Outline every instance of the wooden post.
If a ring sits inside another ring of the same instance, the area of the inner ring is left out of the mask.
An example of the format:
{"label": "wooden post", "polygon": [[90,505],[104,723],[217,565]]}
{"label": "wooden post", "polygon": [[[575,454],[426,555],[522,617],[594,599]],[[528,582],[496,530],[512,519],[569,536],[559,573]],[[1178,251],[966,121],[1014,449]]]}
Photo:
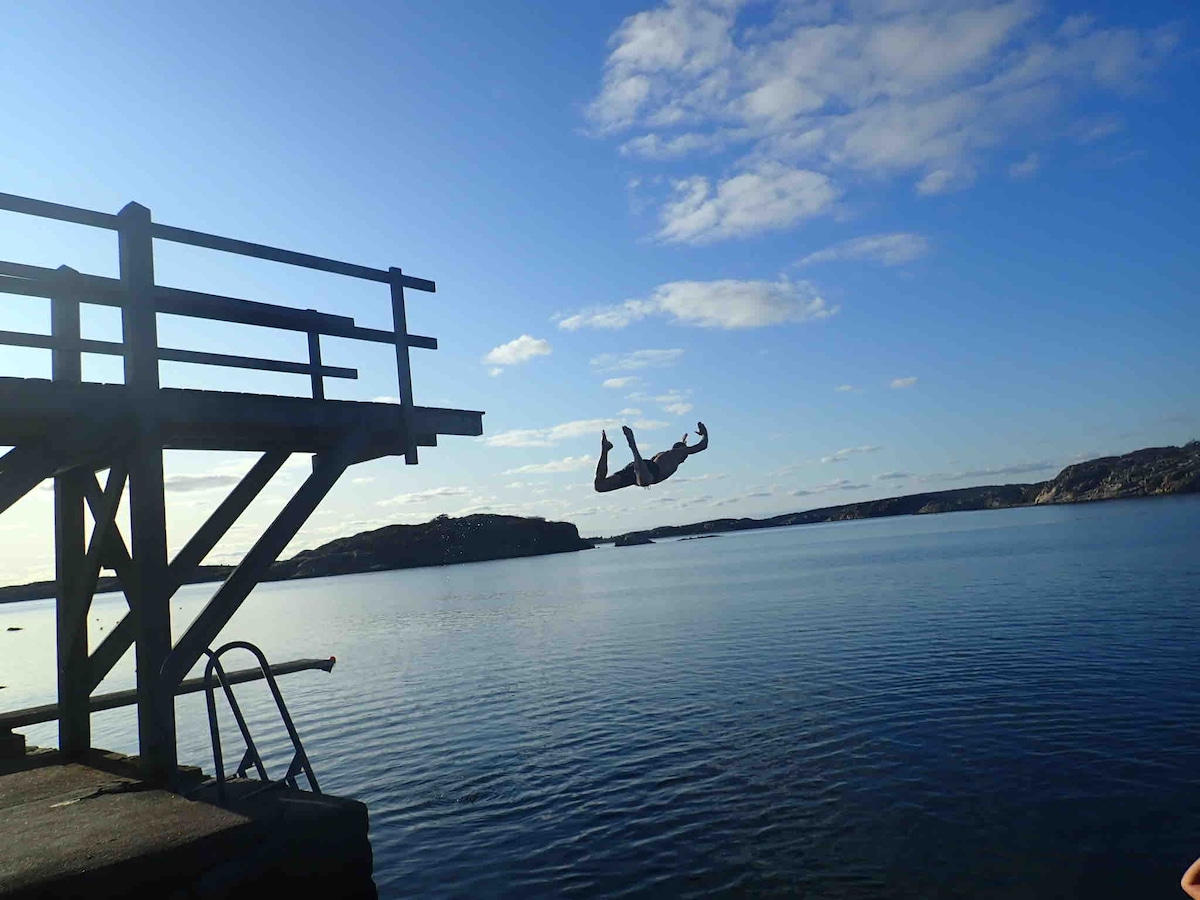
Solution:
{"label": "wooden post", "polygon": [[118,213],[120,276],[125,297],[122,318],[125,346],[125,383],[138,412],[129,463],[129,499],[133,568],[140,608],[136,619],[136,655],[140,762],[146,778],[169,782],[175,777],[177,759],[173,693],[160,674],[172,646],[168,592],[166,523],[161,441],[158,412],[159,376],[151,211],[133,202]]}
{"label": "wooden post", "polygon": [[323,379],[321,371],[322,364],[319,332],[310,331],[306,334],[308,339],[309,361],[311,369],[310,373],[313,399],[318,400],[324,400]]}
{"label": "wooden post", "polygon": [[[54,505],[57,641],[57,669],[59,716],[59,747],[68,758],[81,758],[91,746],[88,678],[87,615],[91,597],[82,592],[86,556],[83,479],[88,474],[75,468],[54,478]],[[52,377],[53,381],[80,382],[82,376],[79,343],[81,336],[80,308],[77,299],[63,295],[51,299],[51,334],[55,342],[52,352]],[[58,280],[67,281],[75,272],[64,265],[59,271]]]}
{"label": "wooden post", "polygon": [[418,463],[416,440],[412,430],[412,419],[411,410],[413,405],[412,384],[405,304],[403,274],[401,268],[391,267],[389,273],[394,325],[398,383],[405,430],[406,448],[405,459],[406,465],[414,465]]}

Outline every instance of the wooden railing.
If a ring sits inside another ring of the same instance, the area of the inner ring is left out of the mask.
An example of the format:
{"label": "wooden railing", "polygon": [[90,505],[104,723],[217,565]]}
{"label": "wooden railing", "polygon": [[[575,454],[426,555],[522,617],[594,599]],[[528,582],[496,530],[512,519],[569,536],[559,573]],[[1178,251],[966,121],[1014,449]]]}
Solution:
{"label": "wooden railing", "polygon": [[[123,357],[126,384],[137,391],[158,389],[160,360],[310,376],[312,399],[325,400],[325,378],[357,379],[357,369],[323,364],[320,339],[324,336],[387,344],[395,347],[399,400],[407,422],[413,403],[409,347],[437,349],[437,339],[407,333],[404,289],[435,292],[435,282],[406,275],[398,268],[378,269],[155,223],[146,207],[131,203],[116,215],[0,193],[0,210],[115,231],[119,237],[120,278],[110,278],[80,273],[68,267],[51,269],[0,260],[0,293],[51,299],[51,334],[0,331],[0,344],[52,350],[54,380],[80,381],[82,352]],[[351,317],[162,286],[154,282],[154,240],[163,240],[296,266],[389,285],[394,327],[391,331],[358,326]],[[307,336],[308,358],[305,362],[207,352],[158,346],[156,316],[161,313],[299,332]],[[81,338],[80,302],[120,308],[122,316],[122,342]],[[417,462],[415,437],[409,427],[405,460],[411,464]]]}

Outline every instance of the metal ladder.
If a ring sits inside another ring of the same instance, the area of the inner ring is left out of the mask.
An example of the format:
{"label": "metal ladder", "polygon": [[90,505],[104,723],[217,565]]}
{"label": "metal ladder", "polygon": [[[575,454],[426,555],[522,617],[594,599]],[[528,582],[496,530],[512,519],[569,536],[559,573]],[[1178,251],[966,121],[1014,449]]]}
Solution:
{"label": "metal ladder", "polygon": [[226,778],[217,715],[213,678],[216,673],[246,745],[246,750],[235,774],[239,778],[245,777],[252,764],[265,788],[277,783],[271,782],[220,660],[221,656],[229,650],[244,649],[253,654],[270,689],[294,749],[294,755],[286,773],[278,784],[298,789],[297,778],[302,771],[306,776],[311,792],[317,794],[322,793],[266,657],[258,647],[246,641],[232,641],[213,651],[205,648],[204,653],[210,658],[205,668],[204,681],[216,779],[218,801],[226,800]]}

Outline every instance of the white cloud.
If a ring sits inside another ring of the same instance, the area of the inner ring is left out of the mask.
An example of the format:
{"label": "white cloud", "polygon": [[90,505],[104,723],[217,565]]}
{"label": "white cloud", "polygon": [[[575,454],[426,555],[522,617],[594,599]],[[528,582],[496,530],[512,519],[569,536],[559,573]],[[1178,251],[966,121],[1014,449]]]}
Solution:
{"label": "white cloud", "polygon": [[967,187],[974,180],[974,171],[969,169],[958,170],[946,168],[938,168],[928,173],[916,183],[915,189],[920,195],[932,196]]}
{"label": "white cloud", "polygon": [[695,407],[689,402],[688,398],[691,392],[682,392],[674,389],[666,393],[656,396],[652,399],[666,412],[679,416],[685,415]]}
{"label": "white cloud", "polygon": [[918,376],[909,376],[907,377],[900,377],[893,379],[890,383],[890,387],[894,389],[901,389],[910,387],[914,385],[918,382]]}
{"label": "white cloud", "polygon": [[169,492],[179,493],[198,492],[230,487],[238,483],[241,479],[241,475],[205,474],[179,474],[168,476],[164,479],[164,489]]}
{"label": "white cloud", "polygon": [[810,170],[793,168],[776,162],[762,162],[752,169],[719,181],[714,187],[707,178],[698,175],[674,182],[674,198],[666,203],[661,212],[660,238],[668,242],[703,244],[730,238],[746,237],[791,226],[798,221],[828,211],[837,199],[839,192],[827,175]]}
{"label": "white cloud", "polygon": [[821,458],[821,463],[833,463],[840,462],[855,454],[863,454],[876,452],[884,448],[878,445],[865,445],[863,446],[843,448],[826,457]]}
{"label": "white cloud", "polygon": [[875,475],[875,480],[898,480],[911,477],[909,473],[898,471],[890,471]]}
{"label": "white cloud", "polygon": [[895,266],[912,261],[926,254],[930,248],[929,240],[922,235],[911,233],[893,233],[866,236],[842,242],[811,254],[801,259],[798,265],[803,266],[815,263],[850,260],[863,260],[879,262],[887,266]]}
{"label": "white cloud", "polygon": [[569,456],[564,458],[540,464],[531,464],[504,471],[503,475],[557,473],[576,471],[590,468],[596,464],[596,459],[588,456]]}
{"label": "white cloud", "polygon": [[737,154],[733,170],[719,176],[696,174],[676,180],[673,194],[662,203],[660,237],[667,241],[704,242],[760,233],[835,209],[840,184],[869,185],[871,177],[910,179],[923,195],[968,187],[977,171],[988,172],[991,154],[1005,154],[1036,125],[1042,125],[1105,92],[1127,95],[1145,82],[1179,42],[1179,27],[1109,27],[1085,15],[1063,18],[1035,0],[975,0],[958,2],[826,0],[804,4],[780,0],[749,4],[728,0],[674,0],[625,19],[612,36],[602,84],[586,114],[598,135],[626,134],[619,148],[628,158],[680,159],[722,152]]}
{"label": "white cloud", "polygon": [[[485,438],[484,443],[490,446],[501,447],[548,447],[563,441],[586,436],[598,438],[602,429],[619,429],[624,422],[616,418],[600,419],[576,420],[545,428],[531,429],[517,429],[499,432]],[[652,430],[664,427],[668,423],[656,420],[640,419],[631,423],[632,427],[644,430]]]}
{"label": "white cloud", "polygon": [[854,385],[847,384],[843,384],[833,388],[837,392],[854,392],[858,390]]}
{"label": "white cloud", "polygon": [[471,488],[463,487],[441,487],[422,491],[400,494],[386,500],[378,501],[376,505],[383,506],[398,506],[420,504],[451,497],[466,496],[471,496],[474,492]]}
{"label": "white cloud", "polygon": [[622,417],[633,416],[641,416],[644,412],[638,408],[624,408],[618,412],[618,416]]}
{"label": "white cloud", "polygon": [[488,373],[495,376],[504,370],[498,367],[511,366],[527,362],[536,357],[550,354],[552,350],[550,343],[544,339],[537,339],[523,333],[519,338],[494,348],[485,355],[482,361],[494,367]]}
{"label": "white cloud", "polygon": [[830,306],[810,282],[781,279],[776,282],[726,279],[715,281],[678,281],[660,285],[648,299],[629,300],[620,305],[583,311],[559,321],[559,327],[569,330],[584,328],[618,329],[652,315],[667,316],[673,323],[720,329],[746,329],[787,323],[826,319],[838,313],[838,306]]}
{"label": "white cloud", "polygon": [[1010,177],[1017,179],[1025,179],[1030,178],[1037,173],[1040,167],[1040,156],[1035,152],[1030,154],[1021,161],[1011,164],[1008,169]]}
{"label": "white cloud", "polygon": [[637,376],[625,376],[621,377],[608,378],[602,383],[602,387],[610,389],[621,389],[637,385],[641,379]]}
{"label": "white cloud", "polygon": [[634,371],[649,368],[661,368],[673,366],[681,360],[684,353],[683,349],[646,349],[618,354],[607,353],[598,355],[590,360],[591,365],[602,371]]}

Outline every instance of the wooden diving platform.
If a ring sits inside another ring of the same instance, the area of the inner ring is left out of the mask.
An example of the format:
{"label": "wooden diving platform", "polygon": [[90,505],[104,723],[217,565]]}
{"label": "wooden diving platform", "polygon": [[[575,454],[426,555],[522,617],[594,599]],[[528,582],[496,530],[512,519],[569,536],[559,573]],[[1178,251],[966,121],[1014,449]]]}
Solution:
{"label": "wooden diving platform", "polygon": [[[480,411],[419,406],[414,400],[409,351],[438,349],[437,338],[408,333],[405,291],[436,292],[435,282],[410,275],[398,267],[375,268],[157,223],[147,208],[133,202],[114,214],[0,193],[0,211],[116,232],[119,278],[7,260],[0,241],[0,301],[50,300],[50,334],[0,331],[0,345],[46,350],[51,354],[51,378],[0,378],[0,445],[13,448],[0,457],[0,514],[48,478],[54,479],[57,625],[59,747],[63,760],[83,760],[91,751],[90,715],[100,698],[92,693],[131,646],[136,656],[140,777],[149,785],[179,786],[174,698],[222,629],[348,467],[367,460],[400,455],[408,465],[418,464],[418,447],[436,447],[442,436],[480,436],[483,430]],[[391,329],[361,327],[349,316],[161,285],[155,278],[155,242],[175,243],[339,275],[382,285],[393,316]],[[312,454],[312,470],[179,639],[172,639],[170,600],[293,453]],[[253,451],[262,456],[174,556],[168,555],[163,457],[164,450]],[[157,321],[161,314],[305,334],[308,353],[304,360],[241,356],[159,345]],[[358,378],[357,369],[324,364],[321,343],[323,336],[387,345],[394,348],[398,404],[326,399],[325,380]],[[308,376],[312,395],[305,397],[163,387],[159,369],[162,361]],[[89,646],[87,615],[101,569],[114,570],[130,610],[96,646]],[[121,317],[121,341],[85,339],[80,325],[83,304],[117,308]],[[83,354],[116,355],[123,363],[123,383],[87,382],[82,377]],[[130,528],[123,534],[116,515],[128,487]],[[24,747],[14,736],[0,747]]]}
{"label": "wooden diving platform", "polygon": [[[482,435],[482,412],[415,406],[407,411],[395,403],[325,400],[296,397],[169,388],[160,388],[151,411],[157,420],[163,449],[319,453],[331,450],[348,431],[361,426],[369,435],[362,459],[404,454],[411,440],[423,447],[436,447],[438,435],[473,436]],[[136,420],[147,412],[144,403],[123,384],[65,383],[39,379],[0,378],[0,446],[15,446],[26,441],[77,432],[97,434],[125,431],[132,434]]]}

